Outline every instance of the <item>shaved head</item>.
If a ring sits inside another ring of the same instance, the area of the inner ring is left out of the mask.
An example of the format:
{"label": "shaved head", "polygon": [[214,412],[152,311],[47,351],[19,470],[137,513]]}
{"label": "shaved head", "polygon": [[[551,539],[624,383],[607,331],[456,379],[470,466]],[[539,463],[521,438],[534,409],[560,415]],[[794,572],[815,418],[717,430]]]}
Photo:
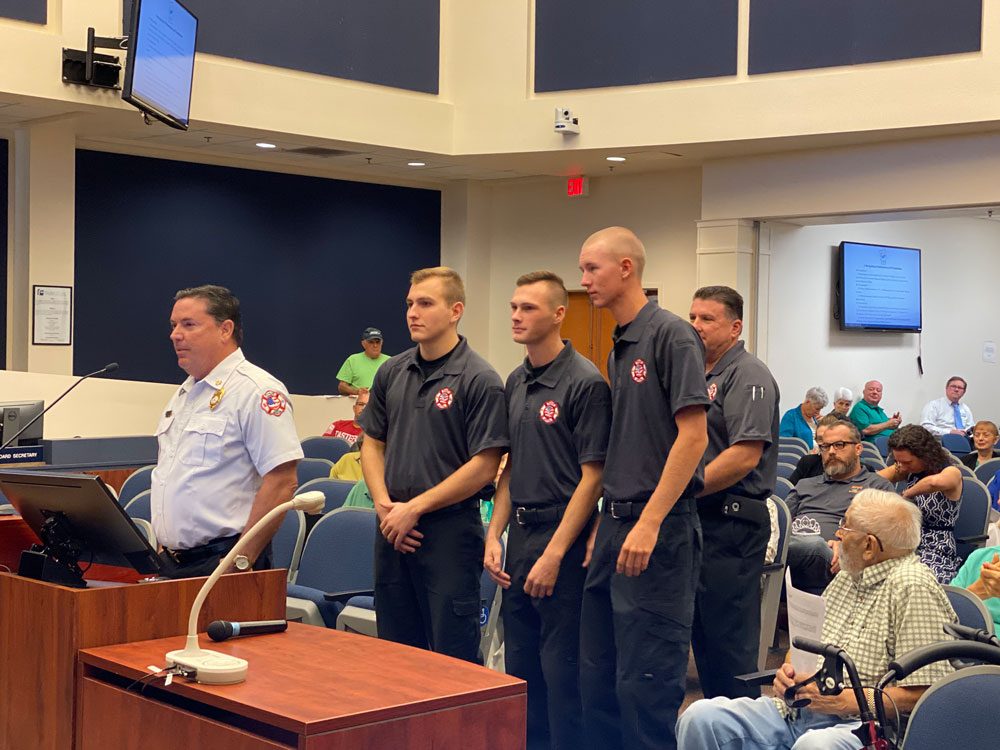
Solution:
{"label": "shaved head", "polygon": [[626,258],[630,259],[637,278],[641,280],[646,258],[644,246],[637,236],[630,229],[615,226],[606,228],[596,232],[586,239],[583,245],[583,249],[602,249],[613,255],[616,261],[620,261]]}

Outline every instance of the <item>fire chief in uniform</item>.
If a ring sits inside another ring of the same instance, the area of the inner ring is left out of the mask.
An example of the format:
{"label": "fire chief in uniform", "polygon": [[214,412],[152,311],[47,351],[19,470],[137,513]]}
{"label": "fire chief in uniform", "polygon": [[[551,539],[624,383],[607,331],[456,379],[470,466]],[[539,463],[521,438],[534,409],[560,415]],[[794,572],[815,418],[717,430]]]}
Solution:
{"label": "fire chief in uniform", "polygon": [[722,285],[697,289],[690,310],[690,320],[705,346],[707,391],[711,402],[707,415],[709,445],[705,457],[705,485],[697,504],[704,540],[700,587],[697,595],[692,642],[704,697],[758,697],[759,687],[750,688],[736,683],[734,676],[756,671],[760,631],[760,581],[770,526],[765,500],[772,493],[776,480],[779,420],[777,384],[766,366],[746,350],[741,339],[743,300],[738,291]]}
{"label": "fire chief in uniform", "polygon": [[[506,672],[528,681],[528,736],[548,740],[554,750],[578,750],[583,741],[578,659],[581,600],[586,570],[587,542],[598,498],[611,418],[610,389],[595,366],[559,337],[569,298],[561,278],[550,272],[540,271],[520,276],[510,305],[514,341],[526,346],[526,361],[509,375],[505,390],[511,439],[510,457],[498,484],[494,512],[487,534],[484,566],[502,589]],[[506,572],[503,567],[500,538],[509,525]]]}
{"label": "fire chief in uniform", "polygon": [[582,284],[596,307],[609,309],[617,323],[609,365],[613,412],[610,442],[604,473],[604,501],[584,594],[581,636],[581,682],[587,743],[592,747],[661,750],[675,748],[674,726],[684,692],[696,588],[701,555],[701,533],[694,500],[702,486],[702,459],[707,443],[703,344],[688,322],[648,301],[640,281],[646,255],[641,241],[628,229],[614,227],[596,233],[585,241],[579,256]]}
{"label": "fire chief in uniform", "polygon": [[[171,577],[209,575],[246,530],[277,505],[292,498],[297,485],[296,464],[303,456],[284,385],[260,368],[248,363],[239,347],[243,337],[239,300],[223,287],[209,285],[178,291],[171,317],[171,338],[180,366],[189,376],[170,400],[156,430],[159,447],[158,461],[151,478],[151,521]],[[280,521],[251,540],[245,554],[235,558],[237,570],[270,566],[269,541]]]}
{"label": "fire chief in uniform", "polygon": [[378,632],[381,638],[431,650],[470,661],[479,661],[479,594],[485,541],[479,507],[483,489],[495,479],[502,453],[509,445],[503,389],[499,376],[456,331],[464,309],[465,293],[461,278],[453,269],[438,267],[414,272],[407,298],[407,324],[416,346],[388,360],[376,373],[367,407],[358,419],[366,434],[361,453],[362,471],[378,515],[381,533],[375,544],[375,603]]}

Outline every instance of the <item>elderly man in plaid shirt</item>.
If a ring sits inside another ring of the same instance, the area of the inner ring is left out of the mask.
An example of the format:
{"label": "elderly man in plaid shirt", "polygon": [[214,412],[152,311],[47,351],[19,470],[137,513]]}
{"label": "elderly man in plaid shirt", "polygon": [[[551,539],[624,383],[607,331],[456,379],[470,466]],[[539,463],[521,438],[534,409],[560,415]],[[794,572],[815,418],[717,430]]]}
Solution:
{"label": "elderly man in plaid shirt", "polygon": [[[841,540],[840,572],[825,590],[826,616],[821,641],[843,647],[855,662],[864,687],[874,685],[893,659],[917,647],[946,639],[941,626],[958,619],[932,573],[913,554],[920,540],[921,520],[919,508],[894,493],[868,488],[855,496],[836,535]],[[774,681],[775,697],[700,700],[687,709],[677,724],[678,748],[693,750],[752,748],[807,750],[854,750],[862,744],[851,732],[858,724],[858,707],[849,689],[836,696],[821,696],[814,682],[798,691],[795,697],[811,699],[810,707],[790,712],[782,699],[786,689],[809,676],[796,674],[791,664],[783,664]],[[910,711],[926,688],[952,671],[947,661],[927,666],[887,689],[886,706],[893,704],[902,712]],[[873,691],[864,691],[871,705]]]}

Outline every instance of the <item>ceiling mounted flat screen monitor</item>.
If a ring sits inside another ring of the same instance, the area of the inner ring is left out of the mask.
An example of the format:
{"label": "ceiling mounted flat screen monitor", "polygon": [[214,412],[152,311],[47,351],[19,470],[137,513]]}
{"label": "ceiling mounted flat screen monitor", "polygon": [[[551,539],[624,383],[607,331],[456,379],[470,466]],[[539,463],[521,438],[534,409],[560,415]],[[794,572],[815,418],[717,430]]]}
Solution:
{"label": "ceiling mounted flat screen monitor", "polygon": [[128,102],[172,127],[184,130],[188,128],[198,21],[196,17],[176,0],[134,0],[122,99]]}
{"label": "ceiling mounted flat screen monitor", "polygon": [[852,242],[845,241],[840,244],[840,328],[844,330],[918,332],[922,329],[921,298],[921,257],[919,249]]}
{"label": "ceiling mounted flat screen monitor", "polygon": [[156,552],[115,499],[98,476],[5,470],[0,472],[0,488],[28,525],[44,543],[44,547],[22,553],[19,575],[76,587],[86,587],[80,563],[87,565],[91,562],[130,567],[142,573],[157,573],[163,568]]}

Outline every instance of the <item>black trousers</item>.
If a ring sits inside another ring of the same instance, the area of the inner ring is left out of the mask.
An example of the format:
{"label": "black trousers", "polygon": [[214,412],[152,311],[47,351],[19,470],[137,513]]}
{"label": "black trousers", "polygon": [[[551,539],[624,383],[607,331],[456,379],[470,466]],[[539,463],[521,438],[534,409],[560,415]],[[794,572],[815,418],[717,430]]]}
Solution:
{"label": "black trousers", "polygon": [[380,638],[433,651],[480,664],[480,582],[483,568],[484,534],[479,509],[470,506],[459,509],[448,508],[427,514],[420,519],[418,528],[424,536],[418,549],[411,553],[399,553],[379,534],[375,542],[375,605],[378,634]]}
{"label": "black trousers", "polygon": [[757,671],[760,631],[760,585],[766,547],[770,534],[770,525],[754,518],[725,516],[716,508],[705,508],[699,513],[703,532],[704,547],[699,589],[697,593],[692,643],[700,681],[705,697],[759,697],[761,688],[744,686],[733,680],[736,675]]}
{"label": "black trousers", "polygon": [[658,539],[646,571],[633,578],[615,573],[617,559],[624,541],[636,520],[617,520],[606,514],[602,516],[584,591],[581,632],[581,686],[587,747],[602,750],[672,750],[676,748],[675,727],[678,711],[684,697],[695,596],[701,559],[701,533],[698,517],[693,508],[693,500],[682,498],[660,526]]}
{"label": "black trousers", "polygon": [[527,724],[529,736],[549,738],[552,750],[579,750],[583,740],[582,710],[579,680],[579,641],[581,604],[586,571],[582,566],[588,532],[586,528],[564,555],[553,594],[543,598],[531,598],[524,591],[524,583],[531,569],[546,548],[558,525],[558,520],[551,523],[523,527],[514,522],[510,524],[505,568],[511,577],[511,586],[503,592],[503,615],[506,672],[528,682]]}
{"label": "black trousers", "polygon": [[[238,541],[238,537],[233,539],[232,545],[227,549],[205,557],[178,565],[166,552],[162,552],[158,555],[165,566],[161,574],[165,577],[173,579],[208,576],[212,574],[222,559]],[[272,567],[271,545],[269,543],[257,558],[252,567],[253,570],[266,570]]]}

